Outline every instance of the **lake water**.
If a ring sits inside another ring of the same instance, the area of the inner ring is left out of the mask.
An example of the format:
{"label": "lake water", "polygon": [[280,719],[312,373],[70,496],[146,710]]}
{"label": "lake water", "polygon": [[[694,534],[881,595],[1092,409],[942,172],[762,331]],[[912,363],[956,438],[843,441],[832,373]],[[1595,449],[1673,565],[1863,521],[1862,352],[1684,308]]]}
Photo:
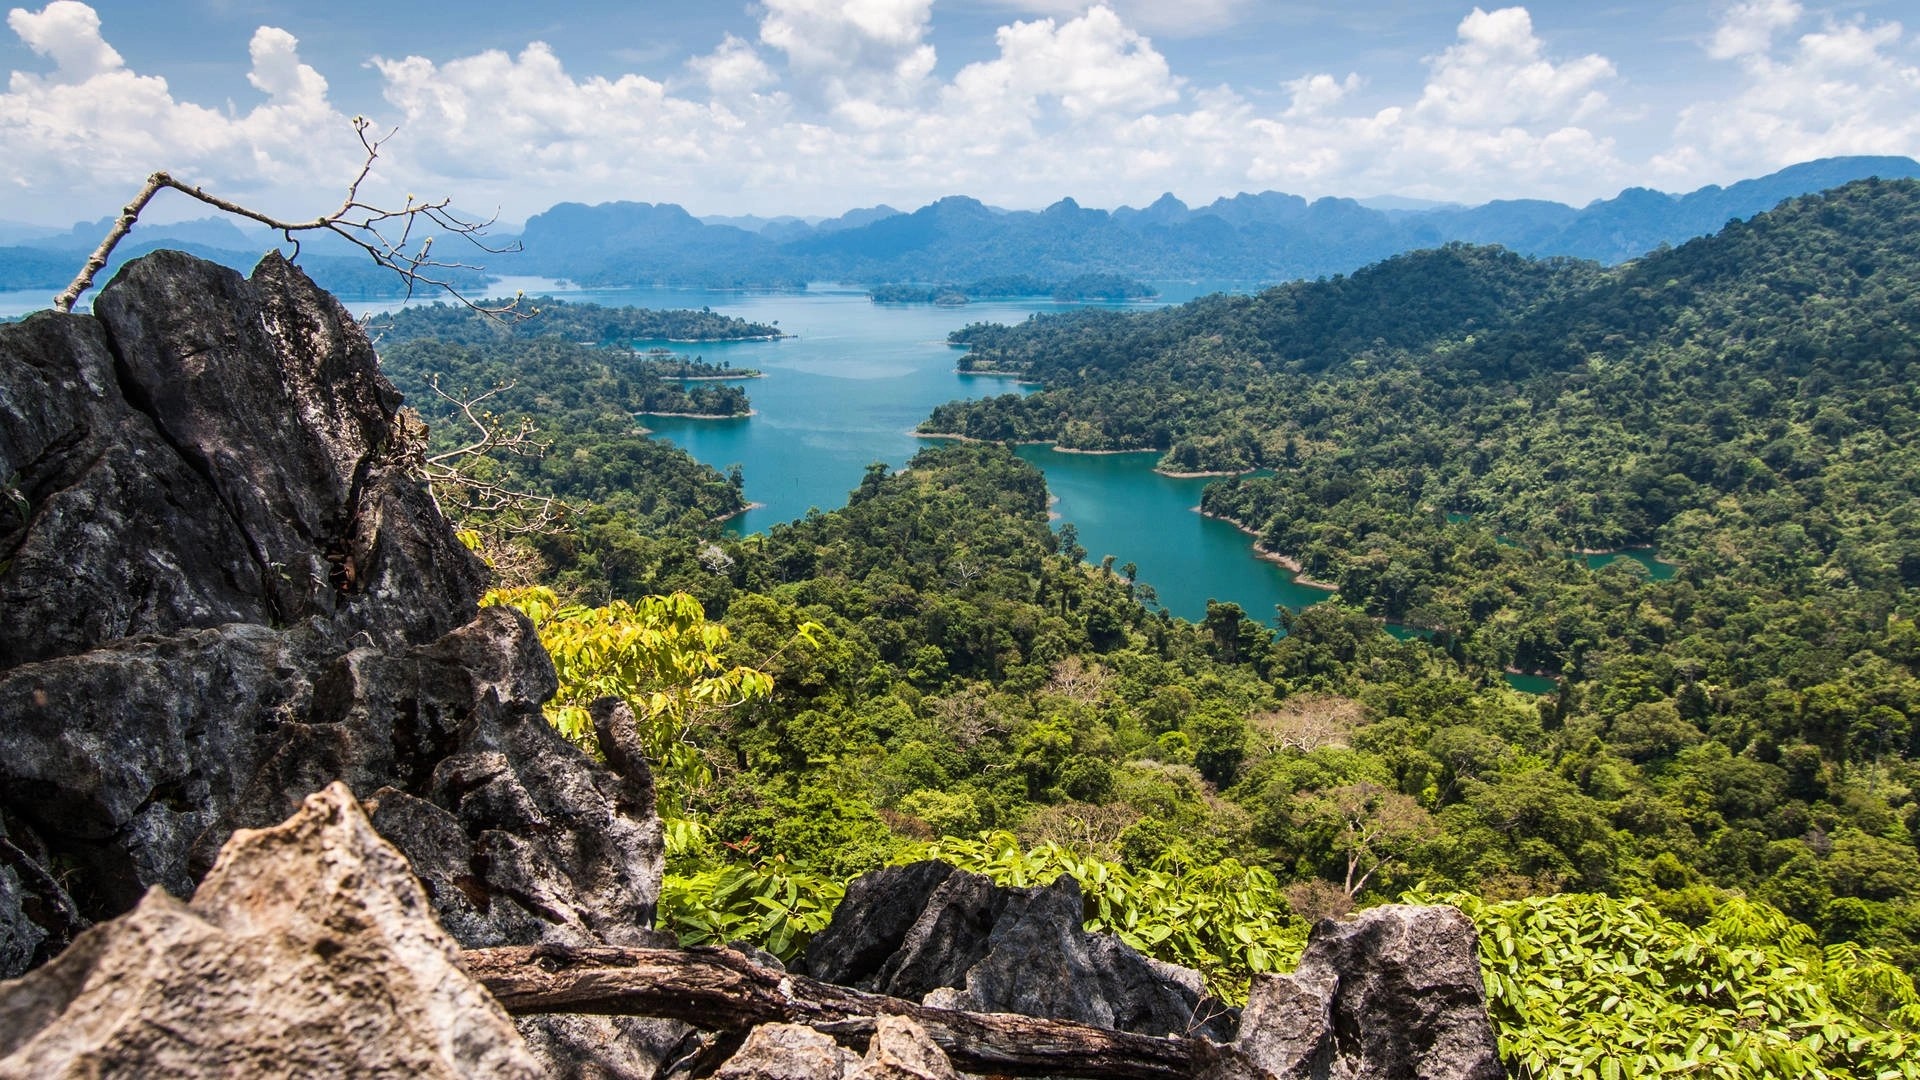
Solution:
{"label": "lake water", "polygon": [[[757,415],[723,422],[649,416],[645,424],[716,468],[742,465],[747,498],[762,505],[728,524],[743,533],[842,505],[870,462],[899,468],[930,442],[911,433],[935,406],[949,400],[1020,391],[1012,381],[955,373],[957,351],[944,342],[948,333],[973,321],[1018,322],[1037,312],[1066,310],[1050,301],[994,301],[953,307],[872,304],[858,287],[816,285],[803,293],[750,293],[646,288],[566,290],[545,279],[505,279],[497,292],[552,293],[570,301],[663,308],[702,308],[778,326],[792,337],[771,341],[673,345],[674,350],[765,372],[766,378],[745,383]],[[1302,608],[1329,595],[1294,583],[1290,571],[1254,557],[1250,536],[1195,512],[1206,480],[1169,478],[1152,472],[1155,454],[1085,455],[1028,445],[1018,454],[1044,471],[1060,519],[1074,523],[1091,561],[1112,554],[1117,565],[1136,563],[1139,577],[1176,616],[1199,620],[1209,599],[1237,602],[1251,617],[1272,624],[1277,604]],[[1162,303],[1181,302],[1237,283],[1158,283]],[[44,307],[48,298],[36,293],[0,293],[0,317]],[[1672,575],[1673,568],[1638,552],[1586,558],[1590,566],[1625,556],[1643,562],[1657,579]],[[349,303],[356,315],[393,309],[398,303]]]}

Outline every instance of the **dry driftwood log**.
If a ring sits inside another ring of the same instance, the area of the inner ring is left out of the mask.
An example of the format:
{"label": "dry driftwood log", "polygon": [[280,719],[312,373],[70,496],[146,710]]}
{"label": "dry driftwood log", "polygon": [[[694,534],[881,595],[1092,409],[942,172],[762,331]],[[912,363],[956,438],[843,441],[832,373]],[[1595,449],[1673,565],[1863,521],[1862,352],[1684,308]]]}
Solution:
{"label": "dry driftwood log", "polygon": [[880,1015],[902,1015],[919,1022],[959,1069],[976,1073],[1151,1080],[1194,1076],[1231,1051],[1206,1039],[1149,1037],[1062,1021],[931,1008],[900,999],[866,993],[759,966],[737,953],[716,949],[577,948],[545,945],[468,950],[462,955],[466,968],[513,1015],[559,1012],[667,1017],[715,1031],[739,1031],[771,1021],[800,1023],[858,1044],[870,1035]]}

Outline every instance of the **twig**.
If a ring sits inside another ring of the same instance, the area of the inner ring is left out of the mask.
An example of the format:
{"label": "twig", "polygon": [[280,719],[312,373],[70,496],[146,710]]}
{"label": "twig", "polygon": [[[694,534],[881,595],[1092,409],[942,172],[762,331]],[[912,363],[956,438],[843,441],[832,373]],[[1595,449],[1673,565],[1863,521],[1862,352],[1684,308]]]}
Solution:
{"label": "twig", "polygon": [[480,239],[496,219],[470,221],[452,211],[450,198],[418,202],[411,193],[400,208],[380,207],[361,200],[360,189],[370,175],[384,143],[397,129],[378,138],[370,137],[371,121],[356,116],[352,124],[366,154],[338,209],[307,221],[282,220],[177,180],[165,170],[152,173],[139,193],[124,207],[114,225],[69,286],[53,299],[54,311],[70,312],[75,302],[91,288],[98,273],[105,268],[116,246],[127,236],[150,201],[163,190],[172,189],[219,210],[259,223],[279,232],[294,248],[292,258],[298,259],[301,245],[296,234],[319,231],[332,233],[368,253],[376,264],[394,271],[406,284],[406,295],[409,299],[418,285],[440,288],[469,308],[494,318],[526,318],[512,304],[487,308],[466,298],[441,271],[484,269],[478,265],[434,259],[432,235],[414,245],[413,228],[421,220],[464,239],[485,252],[497,254],[521,250],[518,243],[493,248]]}

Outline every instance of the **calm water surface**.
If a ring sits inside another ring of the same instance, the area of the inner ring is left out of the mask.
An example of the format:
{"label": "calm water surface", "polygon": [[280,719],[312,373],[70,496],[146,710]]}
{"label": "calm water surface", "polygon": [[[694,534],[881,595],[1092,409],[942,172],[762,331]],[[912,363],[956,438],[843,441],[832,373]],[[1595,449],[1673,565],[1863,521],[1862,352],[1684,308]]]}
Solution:
{"label": "calm water surface", "polygon": [[[973,321],[1018,322],[1035,313],[1069,309],[1047,301],[982,302],[954,308],[925,305],[874,305],[859,288],[815,285],[806,292],[764,294],[643,289],[556,292],[567,300],[652,307],[701,307],[778,327],[794,337],[768,342],[673,344],[674,350],[765,372],[766,378],[744,383],[757,415],[723,422],[648,416],[643,423],[710,466],[742,465],[747,499],[762,505],[730,523],[737,532],[753,532],[802,516],[811,508],[841,507],[869,464],[878,461],[898,469],[933,441],[913,436],[912,429],[941,402],[1020,391],[1010,380],[957,374],[954,368],[959,352],[945,343],[946,334]],[[1325,593],[1293,585],[1284,569],[1253,558],[1249,536],[1195,512],[1205,480],[1167,478],[1151,472],[1155,454],[1063,455],[1042,447],[1021,447],[1019,455],[1044,470],[1061,519],[1073,522],[1093,561],[1112,553],[1117,564],[1136,563],[1142,580],[1175,615],[1199,620],[1209,599],[1237,601],[1251,616],[1272,623],[1277,603],[1297,607],[1325,598]],[[1222,283],[1160,285],[1161,302],[1178,302],[1228,286]],[[502,288],[539,294],[553,283],[509,280]]]}

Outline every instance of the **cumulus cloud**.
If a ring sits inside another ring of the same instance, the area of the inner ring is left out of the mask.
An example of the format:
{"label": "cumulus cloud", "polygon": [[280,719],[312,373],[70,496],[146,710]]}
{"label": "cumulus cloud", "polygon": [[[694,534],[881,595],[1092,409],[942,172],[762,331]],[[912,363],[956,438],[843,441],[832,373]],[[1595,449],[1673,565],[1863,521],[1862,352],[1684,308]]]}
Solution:
{"label": "cumulus cloud", "polygon": [[934,47],[925,41],[934,0],[766,0],[759,35],[763,43],[783,53],[790,69],[807,80],[798,89],[817,93],[829,103],[890,101],[910,97],[920,90],[938,61]]}
{"label": "cumulus cloud", "polygon": [[1731,96],[1686,107],[1676,123],[1674,149],[1654,159],[1654,166],[1681,183],[1723,180],[1818,157],[1849,154],[1911,155],[1920,149],[1920,67],[1907,58],[1920,42],[1897,22],[1809,15],[1793,3],[1759,0],[1729,10],[1706,48],[1709,56],[1737,64],[1741,80]]}
{"label": "cumulus cloud", "polygon": [[727,34],[720,45],[711,53],[689,61],[689,67],[700,77],[715,96],[724,98],[753,93],[776,82],[778,77],[751,44],[732,34]]}
{"label": "cumulus cloud", "polygon": [[1344,80],[1336,80],[1332,75],[1323,73],[1305,76],[1285,82],[1284,87],[1290,94],[1291,103],[1284,115],[1289,118],[1310,117],[1324,112],[1360,88],[1364,80],[1356,73],[1349,73]]}
{"label": "cumulus cloud", "polygon": [[[1131,25],[1149,33],[1173,37],[1198,35],[1213,32],[1232,25],[1254,5],[1252,0],[1111,0],[1110,6]],[[1024,13],[1061,18],[1076,16],[1084,12],[1088,6],[1087,0],[997,0],[997,6]]]}
{"label": "cumulus cloud", "polygon": [[1777,34],[1793,25],[1801,19],[1804,10],[1793,0],[1753,0],[1733,6],[1724,15],[1707,47],[1709,57],[1722,60],[1764,54],[1769,51]]}
{"label": "cumulus cloud", "polygon": [[23,43],[53,64],[52,72],[13,71],[0,101],[0,175],[9,186],[66,210],[109,198],[114,206],[149,172],[162,168],[213,184],[238,197],[293,191],[314,197],[323,178],[347,173],[359,159],[348,122],[328,103],[326,79],[299,59],[295,37],[277,28],[261,27],[251,40],[249,83],[267,99],[248,110],[216,109],[176,99],[164,77],[136,73],[104,38],[98,13],[77,0],[56,0],[38,11],[12,9],[6,22]]}
{"label": "cumulus cloud", "polygon": [[1605,108],[1606,97],[1596,87],[1616,74],[1612,62],[1596,54],[1556,63],[1544,57],[1544,45],[1534,32],[1530,14],[1525,8],[1513,7],[1487,12],[1477,7],[1458,25],[1459,40],[1436,58],[1416,111],[1448,124],[1475,127],[1497,127],[1569,116],[1577,119]]}
{"label": "cumulus cloud", "polygon": [[1174,77],[1164,57],[1143,37],[1126,26],[1111,8],[1097,5],[1080,17],[1061,24],[1052,19],[1013,23],[997,31],[998,58],[966,66],[955,77],[949,99],[970,109],[1003,108],[1030,115],[1044,101],[1057,101],[1068,115],[1081,121],[1098,114],[1119,112],[1133,115],[1172,103],[1180,97],[1180,81]]}
{"label": "cumulus cloud", "polygon": [[[101,23],[94,9],[76,0],[56,0],[37,13],[15,8],[8,15],[8,25],[31,50],[54,61],[56,68],[51,80],[64,84],[76,84],[123,68],[123,57],[100,36]],[[15,72],[15,78],[31,78]]]}

